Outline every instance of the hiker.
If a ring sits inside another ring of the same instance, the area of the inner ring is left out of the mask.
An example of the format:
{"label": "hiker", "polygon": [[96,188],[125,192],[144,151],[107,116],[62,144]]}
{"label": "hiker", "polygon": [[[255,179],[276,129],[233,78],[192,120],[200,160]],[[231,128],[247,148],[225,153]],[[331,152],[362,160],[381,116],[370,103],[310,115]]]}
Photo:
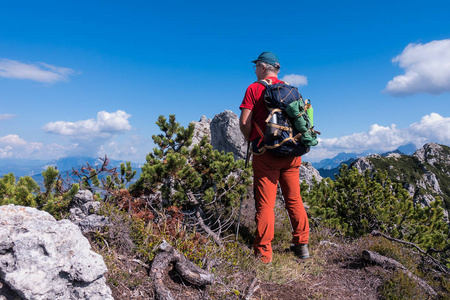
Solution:
{"label": "hiker", "polygon": [[[275,217],[274,210],[277,192],[277,186],[279,181],[293,230],[293,236],[291,249],[299,258],[309,258],[308,246],[309,230],[309,223],[300,193],[299,168],[301,164],[301,157],[280,157],[267,151],[261,154],[253,153],[252,164],[254,175],[254,192],[256,211],[255,221],[257,226],[253,246],[255,254],[264,263],[270,263],[272,259],[272,247],[271,243],[274,237],[274,229]],[[240,129],[247,141],[254,141],[259,138],[257,126],[264,132],[266,127],[265,121],[269,113],[264,100],[265,86],[255,81],[247,89],[241,105]],[[277,78],[280,68],[280,64],[277,56],[271,52],[263,52],[253,63],[257,80],[270,80],[273,85],[281,81]]]}

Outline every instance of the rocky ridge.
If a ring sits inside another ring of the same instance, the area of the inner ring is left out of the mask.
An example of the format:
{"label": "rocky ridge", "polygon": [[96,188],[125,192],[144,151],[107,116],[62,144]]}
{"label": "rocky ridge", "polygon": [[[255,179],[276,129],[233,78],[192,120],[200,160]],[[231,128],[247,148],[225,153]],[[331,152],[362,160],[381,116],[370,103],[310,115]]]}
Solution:
{"label": "rocky ridge", "polygon": [[387,171],[389,178],[395,182],[402,183],[416,203],[427,205],[438,196],[442,198],[446,209],[450,210],[450,147],[433,143],[428,143],[418,150],[412,155],[401,155],[397,153],[392,153],[385,157],[376,154],[356,159],[349,167],[356,167],[361,174],[367,170],[372,171],[376,169]]}

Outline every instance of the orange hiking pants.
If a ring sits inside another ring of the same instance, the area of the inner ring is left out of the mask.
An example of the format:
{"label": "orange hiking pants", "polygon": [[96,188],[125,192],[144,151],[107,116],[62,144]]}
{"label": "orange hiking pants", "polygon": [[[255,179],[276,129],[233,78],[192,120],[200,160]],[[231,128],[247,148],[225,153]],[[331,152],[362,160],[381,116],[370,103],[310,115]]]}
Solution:
{"label": "orange hiking pants", "polygon": [[307,216],[300,193],[299,168],[301,164],[301,157],[278,157],[266,152],[264,154],[258,155],[253,155],[252,163],[254,175],[254,192],[256,211],[256,215],[255,219],[257,227],[253,246],[256,256],[260,255],[263,262],[270,262],[272,259],[272,248],[271,243],[274,237],[274,231],[275,215],[274,210],[277,192],[277,185],[279,181],[293,230],[292,235],[293,235],[292,244],[307,244],[309,236],[309,224]]}

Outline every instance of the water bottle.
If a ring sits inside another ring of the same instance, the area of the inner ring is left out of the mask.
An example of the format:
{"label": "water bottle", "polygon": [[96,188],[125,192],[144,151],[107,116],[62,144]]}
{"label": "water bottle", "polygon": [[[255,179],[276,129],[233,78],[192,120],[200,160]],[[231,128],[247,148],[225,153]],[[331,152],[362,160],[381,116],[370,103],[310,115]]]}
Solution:
{"label": "water bottle", "polygon": [[275,139],[278,134],[278,128],[270,125],[273,124],[277,125],[277,114],[275,113],[273,113],[267,125],[267,129],[270,137]]}
{"label": "water bottle", "polygon": [[305,99],[305,108],[308,116],[311,122],[311,127],[313,127],[313,107],[312,107],[310,99]]}

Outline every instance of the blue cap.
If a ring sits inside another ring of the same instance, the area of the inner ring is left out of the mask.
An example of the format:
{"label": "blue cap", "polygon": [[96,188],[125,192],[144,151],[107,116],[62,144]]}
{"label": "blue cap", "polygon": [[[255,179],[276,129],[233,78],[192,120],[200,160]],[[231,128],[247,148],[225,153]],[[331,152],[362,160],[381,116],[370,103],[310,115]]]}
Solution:
{"label": "blue cap", "polygon": [[[269,64],[276,67],[279,67],[280,65],[277,55],[275,53],[268,51],[261,53],[257,59],[251,62],[256,63],[259,61],[261,61]],[[278,66],[276,65],[277,63],[278,65]]]}

